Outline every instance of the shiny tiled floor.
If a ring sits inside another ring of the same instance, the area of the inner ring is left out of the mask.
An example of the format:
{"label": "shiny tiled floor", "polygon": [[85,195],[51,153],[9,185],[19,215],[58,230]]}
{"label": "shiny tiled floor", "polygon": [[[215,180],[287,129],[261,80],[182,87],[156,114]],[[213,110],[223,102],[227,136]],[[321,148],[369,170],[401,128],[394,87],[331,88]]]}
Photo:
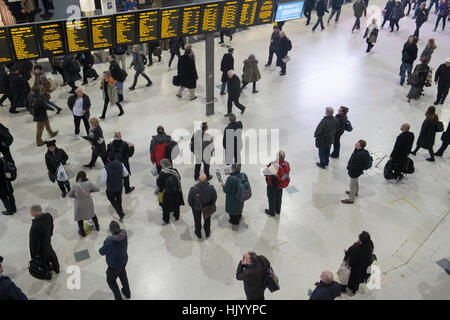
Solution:
{"label": "shiny tiled floor", "polygon": [[[280,148],[285,150],[292,169],[292,184],[300,191],[291,195],[285,192],[281,217],[271,218],[263,214],[266,204],[264,179],[260,174],[261,164],[243,166],[252,181],[255,196],[246,204],[242,225],[231,227],[223,210],[224,198],[216,179],[213,183],[219,191],[218,212],[213,218],[211,239],[198,242],[194,234],[192,215],[188,207],[183,207],[180,221],[162,227],[161,212],[154,194],[155,180],[150,174],[148,147],[157,125],[162,124],[170,134],[177,129],[194,130],[194,121],[208,121],[212,129],[222,130],[226,124],[226,97],[217,96],[216,114],[208,118],[204,115],[204,43],[193,44],[200,78],[197,93],[200,99],[190,102],[186,96],[179,101],[171,81],[176,69],[167,70],[168,53],[164,52],[163,62],[146,69],[155,85],[147,89],[141,81],[135,92],[125,92],[125,116],[116,118],[117,110],[111,107],[102,126],[107,140],[112,139],[113,131],[120,130],[125,140],[135,143],[137,150],[131,161],[133,193],[124,197],[124,206],[127,216],[123,224],[129,234],[129,263],[127,267],[133,299],[245,299],[242,284],[235,279],[236,266],[244,251],[251,249],[269,258],[280,278],[282,290],[274,294],[266,293],[267,299],[307,299],[307,291],[326,268],[336,273],[343,255],[342,250],[354,242],[359,232],[365,230],[371,232],[382,273],[380,290],[368,290],[364,285],[354,298],[346,295],[341,299],[450,299],[450,277],[434,262],[449,256],[449,153],[432,164],[425,161],[426,154],[421,150],[415,158],[416,172],[397,184],[385,181],[379,168],[372,169],[360,179],[361,192],[357,202],[351,206],[340,204],[348,184],[346,165],[356,140],[364,138],[376,161],[389,154],[402,123],[408,121],[417,137],[427,107],[434,101],[436,87],[425,88],[425,96],[418,102],[406,103],[407,87],[400,87],[398,74],[402,46],[415,26],[409,16],[400,21],[400,32],[381,31],[373,53],[365,54],[363,30],[351,33],[353,18],[350,6],[345,6],[339,25],[329,24],[324,31],[313,32],[304,26],[304,19],[288,22],[284,28],[294,44],[286,76],[280,77],[275,67],[265,68],[271,25],[258,26],[236,34],[232,43],[235,50],[235,63],[239,76],[243,60],[253,52],[259,61],[262,78],[258,83],[259,94],[251,94],[247,88],[240,101],[248,107],[246,113],[238,117],[247,129],[280,129]],[[113,299],[105,280],[106,261],[97,252],[107,234],[106,229],[110,220],[117,218],[103,191],[93,195],[102,230],[80,240],[73,217],[73,200],[60,198],[59,188],[48,181],[44,160],[45,150],[34,145],[35,125],[28,114],[9,115],[5,106],[0,112],[0,119],[15,135],[12,152],[19,168],[19,179],[13,183],[19,212],[11,217],[0,216],[0,254],[5,257],[4,270],[31,299]],[[38,202],[56,218],[53,245],[64,271],[49,282],[36,280],[28,274],[28,232],[30,225],[29,206]],[[317,152],[314,146],[313,132],[326,107],[348,106],[354,130],[341,138],[342,154],[340,160],[332,160],[327,171],[316,168]],[[77,170],[90,158],[90,146],[83,140],[74,140],[72,117],[67,107],[59,116],[50,115],[52,127],[60,131],[56,143],[68,152],[72,164]],[[448,57],[450,48],[448,32],[432,32],[435,17],[432,13],[423,28],[418,53],[424,48],[426,39],[434,35],[438,46],[431,61],[433,70]],[[91,114],[99,117],[103,104],[98,82],[84,87],[93,102]],[[65,284],[69,276],[65,271],[73,263],[82,269],[81,290],[69,290]],[[179,165],[185,196],[193,182],[193,165]],[[54,93],[54,100],[64,106],[70,89],[66,87]],[[91,258],[76,264],[73,253],[88,248]],[[447,124],[450,115],[448,102],[437,108],[440,118]],[[101,165],[97,162],[97,167],[88,173],[90,179],[100,185]],[[226,48],[216,46],[216,69]],[[106,65],[95,65],[99,73],[106,69]],[[218,85],[221,74],[218,70],[214,76]]]}

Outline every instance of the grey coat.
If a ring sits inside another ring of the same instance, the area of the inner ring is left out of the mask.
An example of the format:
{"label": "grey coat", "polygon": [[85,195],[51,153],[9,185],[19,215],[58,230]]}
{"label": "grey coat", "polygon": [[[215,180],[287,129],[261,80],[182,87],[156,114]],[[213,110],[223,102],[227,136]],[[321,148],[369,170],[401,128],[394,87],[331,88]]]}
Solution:
{"label": "grey coat", "polygon": [[93,192],[98,192],[100,189],[91,182],[89,181],[85,181],[83,182],[79,182],[74,185],[69,193],[69,197],[75,198],[74,205],[74,221],[89,220],[95,216],[94,204],[92,198],[87,196],[85,192],[80,188],[82,187],[89,195]]}
{"label": "grey coat", "polygon": [[434,51],[434,48],[427,45],[423,51],[420,57],[421,61],[426,64],[428,65],[431,59],[432,55]]}

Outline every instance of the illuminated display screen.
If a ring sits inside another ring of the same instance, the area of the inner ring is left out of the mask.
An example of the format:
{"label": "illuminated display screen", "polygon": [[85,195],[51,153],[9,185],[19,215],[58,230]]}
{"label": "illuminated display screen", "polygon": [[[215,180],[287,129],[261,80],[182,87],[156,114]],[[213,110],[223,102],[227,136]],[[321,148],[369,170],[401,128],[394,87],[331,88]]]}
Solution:
{"label": "illuminated display screen", "polygon": [[255,24],[260,24],[271,23],[272,21],[273,14],[275,7],[273,1],[274,0],[260,0],[260,5]]}
{"label": "illuminated display screen", "polygon": [[40,55],[36,39],[36,36],[33,24],[28,26],[22,26],[12,27],[8,30],[10,30],[11,39],[17,60],[32,59],[39,58]]}
{"label": "illuminated display screen", "polygon": [[159,10],[151,10],[153,11],[138,12],[139,30],[139,42],[145,42],[158,39],[159,32],[158,31],[158,16]]}
{"label": "illuminated display screen", "polygon": [[182,23],[181,28],[181,35],[183,36],[199,34],[200,28],[201,5],[196,6],[194,6],[181,8]]}
{"label": "illuminated display screen", "polygon": [[173,37],[177,37],[179,36],[180,14],[180,8],[176,8],[172,9],[162,9],[161,12],[161,39],[171,38]]}
{"label": "illuminated display screen", "polygon": [[209,4],[204,4],[202,12],[201,32],[214,32],[219,30],[220,28],[221,8],[220,3],[207,3]]}
{"label": "illuminated display screen", "polygon": [[238,7],[239,2],[237,1],[227,1],[223,4],[223,8],[221,22],[221,29],[235,29],[236,27],[236,20],[237,20],[239,5]]}
{"label": "illuminated display screen", "polygon": [[132,44],[136,43],[137,28],[136,27],[136,17],[135,13],[129,13],[127,14],[120,14],[115,16],[116,28],[115,37],[116,35],[115,42],[116,44],[125,45]]}
{"label": "illuminated display screen", "polygon": [[56,22],[40,24],[36,26],[39,36],[39,46],[41,51],[42,57],[50,57],[56,55],[65,55],[66,51],[65,44],[63,36],[64,34],[62,21],[56,21]]}
{"label": "illuminated display screen", "polygon": [[284,3],[278,4],[276,13],[275,18],[275,22],[284,21],[301,18],[302,13],[304,5],[304,2],[291,2],[289,3]]}
{"label": "illuminated display screen", "polygon": [[242,0],[240,7],[240,9],[238,23],[239,26],[251,26],[255,24],[256,15],[257,11],[258,4],[258,0]]}
{"label": "illuminated display screen", "polygon": [[88,23],[87,19],[78,19],[80,20],[67,21],[66,26],[67,39],[67,44],[69,53],[73,53],[85,51],[90,51],[89,42],[89,36]]}
{"label": "illuminated display screen", "polygon": [[108,48],[113,46],[113,16],[106,16],[102,17],[90,18],[90,26],[91,30],[90,34],[91,36],[92,50],[96,50],[101,49]]}
{"label": "illuminated display screen", "polygon": [[0,63],[4,63],[12,61],[12,57],[10,49],[10,45],[7,34],[7,29],[5,28],[0,28]]}

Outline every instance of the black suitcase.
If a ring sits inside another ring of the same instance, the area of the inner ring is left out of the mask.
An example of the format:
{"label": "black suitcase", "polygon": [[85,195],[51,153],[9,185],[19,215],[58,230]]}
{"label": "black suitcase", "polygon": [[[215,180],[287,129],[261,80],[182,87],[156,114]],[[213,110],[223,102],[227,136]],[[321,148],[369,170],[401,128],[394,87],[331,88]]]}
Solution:
{"label": "black suitcase", "polygon": [[408,159],[407,157],[403,163],[401,171],[406,174],[410,174],[414,173],[415,169],[413,160],[412,159],[408,157]]}
{"label": "black suitcase", "polygon": [[384,175],[385,179],[389,180],[394,179],[395,179],[394,166],[394,164],[392,160],[389,160],[386,164],[384,168]]}
{"label": "black suitcase", "polygon": [[52,278],[52,271],[50,266],[49,263],[45,262],[39,257],[34,257],[29,263],[29,269],[30,275],[38,279],[43,280],[51,280]]}

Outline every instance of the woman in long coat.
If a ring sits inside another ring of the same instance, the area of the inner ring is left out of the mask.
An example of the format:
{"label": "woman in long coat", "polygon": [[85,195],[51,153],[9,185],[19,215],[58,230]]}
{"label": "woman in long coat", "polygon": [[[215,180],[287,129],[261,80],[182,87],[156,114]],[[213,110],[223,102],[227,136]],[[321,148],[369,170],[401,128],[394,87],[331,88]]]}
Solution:
{"label": "woman in long coat", "polygon": [[180,87],[177,94],[177,97],[181,98],[183,90],[188,87],[190,94],[190,100],[196,99],[195,92],[196,84],[198,77],[195,62],[193,58],[191,49],[186,49],[184,55],[179,58],[178,63],[178,74],[180,78]]}
{"label": "woman in long coat", "polygon": [[99,225],[98,220],[95,213],[93,201],[91,195],[92,192],[98,192],[100,189],[87,179],[85,171],[79,171],[76,177],[76,183],[73,187],[69,194],[69,198],[74,198],[74,220],[77,221],[79,229],[78,233],[83,237],[87,236],[86,235],[84,229],[84,220],[93,220],[96,230],[99,231]]}
{"label": "woman in long coat", "polygon": [[75,93],[75,89],[77,88],[75,84],[75,82],[81,79],[80,73],[80,67],[78,63],[75,59],[73,55],[74,54],[69,54],[65,56],[64,57],[62,61],[62,67],[64,74],[64,79],[67,84],[73,89],[69,92],[71,93]]}
{"label": "woman in long coat", "polygon": [[437,124],[439,120],[437,115],[435,113],[435,106],[430,106],[425,114],[426,118],[423,122],[417,142],[417,146],[415,150],[410,153],[415,156],[417,151],[421,148],[427,149],[430,155],[430,158],[425,159],[432,162],[435,161],[433,150],[433,146],[435,141],[436,129]]}
{"label": "woman in long coat", "polygon": [[242,216],[244,202],[241,202],[236,196],[238,189],[238,185],[240,180],[245,178],[245,174],[240,172],[240,165],[236,164],[232,164],[232,173],[227,179],[226,183],[222,183],[223,191],[226,193],[225,210],[229,215],[230,217],[229,221],[231,224],[238,225]]}
{"label": "woman in long coat", "polygon": [[103,94],[104,104],[103,112],[100,119],[105,119],[107,109],[109,104],[113,105],[116,104],[120,111],[118,115],[119,116],[123,115],[124,113],[122,106],[119,101],[115,81],[111,76],[110,70],[103,72],[103,77],[101,85],[101,89]]}
{"label": "woman in long coat", "polygon": [[413,99],[418,100],[420,97],[422,93],[423,88],[429,72],[430,71],[430,67],[426,64],[422,62],[421,64],[416,65],[416,66],[411,76],[410,80],[411,88],[407,96],[408,100],[409,104],[412,98]]}
{"label": "woman in long coat", "polygon": [[252,93],[257,93],[256,86],[256,82],[261,79],[261,75],[258,66],[258,62],[255,58],[255,54],[250,54],[248,58],[249,59],[244,60],[243,74],[242,79],[242,86],[241,90],[245,88],[248,84],[252,82],[253,84],[253,89]]}
{"label": "woman in long coat", "polygon": [[421,54],[420,59],[421,62],[426,64],[428,65],[431,59],[432,55],[434,51],[437,47],[435,44],[435,40],[432,38],[430,38],[426,46]]}

